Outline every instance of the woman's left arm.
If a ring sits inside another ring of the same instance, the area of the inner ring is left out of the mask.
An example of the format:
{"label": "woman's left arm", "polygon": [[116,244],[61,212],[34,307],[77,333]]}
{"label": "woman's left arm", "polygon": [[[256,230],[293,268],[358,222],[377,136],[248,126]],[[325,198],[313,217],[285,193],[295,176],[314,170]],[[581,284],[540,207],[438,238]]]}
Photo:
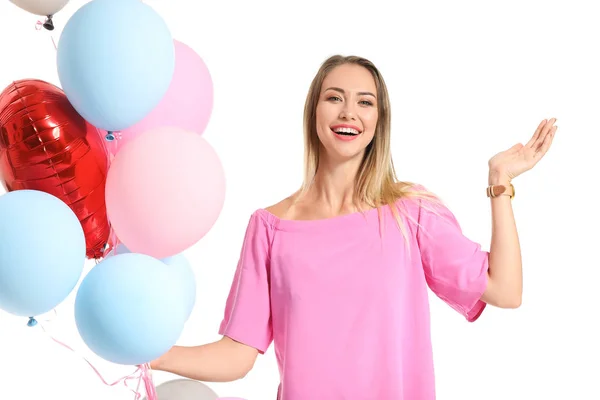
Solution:
{"label": "woman's left arm", "polygon": [[[492,222],[492,234],[489,259],[488,282],[487,288],[482,297],[483,302],[502,308],[518,308],[521,303],[523,285],[521,251],[519,239],[510,197],[503,195],[491,198]],[[541,122],[530,141],[526,145],[518,144],[508,150],[498,154],[489,160],[489,185],[501,185],[508,186],[515,177],[533,168],[546,153],[550,147],[557,128],[554,124],[557,120],[553,118]]]}
{"label": "woman's left arm", "polygon": [[[520,245],[510,197],[502,195],[491,199],[492,225],[492,232],[489,259],[488,286],[481,299],[487,303],[502,308],[516,308],[520,306],[522,294],[522,266]],[[490,185],[508,185],[509,182],[498,179],[490,179]]]}

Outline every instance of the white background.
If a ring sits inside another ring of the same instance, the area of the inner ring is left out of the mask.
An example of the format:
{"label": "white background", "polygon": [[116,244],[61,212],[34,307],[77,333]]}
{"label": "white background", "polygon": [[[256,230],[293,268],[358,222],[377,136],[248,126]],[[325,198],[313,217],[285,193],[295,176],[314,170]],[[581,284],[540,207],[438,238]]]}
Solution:
{"label": "white background", "polygon": [[[179,344],[201,344],[218,339],[217,331],[248,218],[255,209],[273,204],[299,187],[302,169],[302,110],[309,83],[322,61],[333,53],[356,54],[370,58],[380,68],[390,88],[393,113],[393,153],[401,179],[419,182],[441,195],[456,214],[468,236],[490,248],[490,207],[484,191],[487,181],[487,160],[494,154],[529,138],[542,118],[557,117],[559,129],[552,149],[537,167],[514,181],[517,192],[514,205],[523,251],[525,284],[523,306],[517,310],[489,309],[472,325],[432,295],[432,321],[438,400],[599,399],[600,328],[598,324],[600,265],[598,258],[598,163],[600,95],[600,59],[597,52],[600,29],[590,1],[506,1],[494,4],[472,0],[403,2],[334,0],[272,1],[148,1],[167,21],[175,38],[193,47],[209,66],[215,84],[215,108],[205,135],[221,156],[228,179],[226,204],[214,229],[186,254],[193,263],[198,283],[197,305]],[[78,356],[51,342],[41,331],[24,327],[27,321],[0,312],[0,399],[46,399],[131,400],[132,394],[122,387],[106,387]],[[59,84],[50,32],[34,30],[35,18],[4,0],[0,2],[0,88],[17,79],[36,78]],[[220,396],[239,396],[251,400],[274,400],[279,377],[272,347],[245,379],[233,383],[209,384]],[[74,328],[71,297],[57,309],[58,317],[50,324],[57,338],[75,347],[78,354],[89,355]],[[90,359],[108,379],[116,379],[132,369],[110,365],[90,355]],[[85,1],[73,0],[55,19],[57,42],[62,26]],[[157,384],[176,377],[158,372],[153,375]]]}

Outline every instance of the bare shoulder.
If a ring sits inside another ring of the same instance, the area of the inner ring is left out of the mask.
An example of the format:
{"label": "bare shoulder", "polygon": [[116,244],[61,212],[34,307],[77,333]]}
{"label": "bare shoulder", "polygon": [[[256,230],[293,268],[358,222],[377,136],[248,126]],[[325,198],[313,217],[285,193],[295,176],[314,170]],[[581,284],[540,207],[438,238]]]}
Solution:
{"label": "bare shoulder", "polygon": [[294,203],[296,196],[296,194],[292,194],[277,203],[264,208],[268,212],[279,218],[286,218],[291,208]]}

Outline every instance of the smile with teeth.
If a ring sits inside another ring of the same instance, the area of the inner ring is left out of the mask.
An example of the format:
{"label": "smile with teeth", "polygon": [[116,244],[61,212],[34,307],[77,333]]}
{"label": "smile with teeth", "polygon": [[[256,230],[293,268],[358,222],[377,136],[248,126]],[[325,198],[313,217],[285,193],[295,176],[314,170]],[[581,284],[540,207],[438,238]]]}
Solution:
{"label": "smile with teeth", "polygon": [[361,133],[357,130],[352,128],[344,127],[337,127],[331,130],[337,134],[347,136],[355,136]]}

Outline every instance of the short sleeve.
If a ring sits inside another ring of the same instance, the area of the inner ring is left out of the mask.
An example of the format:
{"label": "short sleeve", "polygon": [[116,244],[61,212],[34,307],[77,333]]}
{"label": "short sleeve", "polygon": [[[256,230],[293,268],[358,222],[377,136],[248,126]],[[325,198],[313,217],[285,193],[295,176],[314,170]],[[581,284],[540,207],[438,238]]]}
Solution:
{"label": "short sleeve", "polygon": [[269,267],[270,239],[272,231],[267,223],[257,211],[251,217],[247,227],[238,263],[227,300],[223,319],[220,326],[219,333],[241,343],[255,348],[262,353],[266,352],[272,340],[272,329],[269,284]]}
{"label": "short sleeve", "polygon": [[483,251],[478,243],[472,241],[464,235],[455,217],[449,209],[439,204],[431,204],[421,204],[419,211],[417,239],[427,282],[430,288],[436,295],[471,322],[475,321],[481,315],[487,304],[480,300],[488,284],[489,252]]}

